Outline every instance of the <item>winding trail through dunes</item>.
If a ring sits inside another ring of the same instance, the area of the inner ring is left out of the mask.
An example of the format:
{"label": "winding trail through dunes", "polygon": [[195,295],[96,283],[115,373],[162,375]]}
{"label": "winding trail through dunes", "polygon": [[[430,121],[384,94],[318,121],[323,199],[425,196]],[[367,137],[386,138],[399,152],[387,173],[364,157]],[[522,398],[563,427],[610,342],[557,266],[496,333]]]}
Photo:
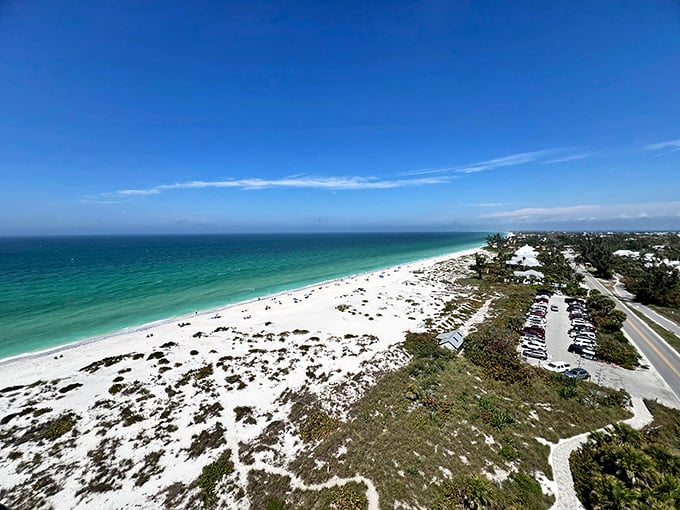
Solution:
{"label": "winding trail through dunes", "polygon": [[340,478],[336,476],[322,483],[318,484],[307,485],[299,478],[292,473],[284,469],[275,467],[259,462],[249,466],[249,470],[259,470],[286,477],[290,477],[291,481],[290,484],[292,488],[303,490],[309,490],[318,491],[324,489],[343,485],[350,482],[364,483],[367,487],[368,510],[379,510],[379,495],[372,481],[362,476],[357,475],[351,478]]}
{"label": "winding trail through dunes", "polygon": [[[551,450],[549,457],[549,462],[552,468],[556,487],[555,502],[550,510],[575,510],[584,508],[577,496],[569,463],[569,458],[572,452],[586,442],[588,435],[592,432],[588,432],[561,440],[557,443],[549,443]],[[634,417],[622,421],[638,430],[651,423],[653,417],[641,399],[634,397],[632,403]]]}

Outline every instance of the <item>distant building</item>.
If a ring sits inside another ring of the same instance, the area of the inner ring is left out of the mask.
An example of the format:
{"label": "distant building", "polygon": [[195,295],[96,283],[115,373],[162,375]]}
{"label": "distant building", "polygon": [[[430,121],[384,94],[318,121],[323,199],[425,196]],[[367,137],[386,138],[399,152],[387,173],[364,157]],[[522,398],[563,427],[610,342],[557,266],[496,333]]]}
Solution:
{"label": "distant building", "polygon": [[528,245],[524,245],[516,251],[512,258],[508,260],[507,265],[517,267],[517,266],[528,267],[539,267],[543,265],[538,260],[538,252],[532,247]]}
{"label": "distant building", "polygon": [[528,269],[525,271],[513,271],[513,274],[517,277],[522,279],[522,284],[529,285],[533,283],[542,282],[544,277],[543,273],[534,269]]}
{"label": "distant building", "polygon": [[464,339],[464,333],[459,329],[452,332],[444,333],[437,336],[439,346],[447,348],[451,350],[459,350],[462,346]]}

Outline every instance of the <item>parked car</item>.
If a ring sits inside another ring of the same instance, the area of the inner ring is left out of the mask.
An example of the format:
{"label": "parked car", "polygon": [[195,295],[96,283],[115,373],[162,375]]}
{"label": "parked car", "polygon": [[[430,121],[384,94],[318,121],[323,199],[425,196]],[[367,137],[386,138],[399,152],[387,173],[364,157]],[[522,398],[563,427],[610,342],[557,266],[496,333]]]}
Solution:
{"label": "parked car", "polygon": [[590,374],[586,369],[578,367],[574,367],[565,371],[564,374],[565,376],[582,380],[590,380]]}
{"label": "parked car", "polygon": [[583,326],[581,327],[571,328],[568,332],[570,336],[575,336],[580,333],[585,332],[595,332],[595,328],[587,327],[588,326]]}
{"label": "parked car", "polygon": [[541,320],[534,320],[530,319],[525,322],[525,327],[530,327],[534,326],[544,328],[545,326],[545,322]]}
{"label": "parked car", "polygon": [[520,341],[531,341],[539,343],[545,345],[545,339],[543,339],[533,335],[523,335],[520,337]]}
{"label": "parked car", "polygon": [[573,343],[568,346],[567,351],[571,353],[580,354],[581,354],[583,350],[585,347],[579,344]]}
{"label": "parked car", "polygon": [[537,336],[542,339],[546,338],[545,337],[545,332],[544,328],[536,326],[527,326],[529,327],[524,327],[520,333]]}
{"label": "parked car", "polygon": [[573,342],[573,344],[581,346],[582,348],[586,348],[594,350],[597,346],[598,345],[594,342],[580,341],[575,341],[577,342]]}
{"label": "parked car", "polygon": [[547,360],[547,354],[545,351],[541,350],[530,349],[526,349],[522,351],[522,356],[543,360]]}
{"label": "parked car", "polygon": [[575,337],[579,338],[579,337],[591,339],[596,340],[597,336],[595,332],[587,331],[583,330],[585,331],[577,331]]}
{"label": "parked car", "polygon": [[561,373],[571,368],[571,364],[563,361],[551,361],[544,366],[547,370],[555,372]]}
{"label": "parked car", "polygon": [[585,306],[585,300],[581,298],[565,298],[565,302],[570,304],[573,303],[577,303],[582,305]]}
{"label": "parked car", "polygon": [[593,360],[597,360],[597,358],[594,350],[589,348],[583,348],[581,353],[580,354],[581,357],[585,359]]}
{"label": "parked car", "polygon": [[536,350],[546,351],[546,350],[545,346],[536,342],[521,342],[521,346],[523,349],[527,349]]}

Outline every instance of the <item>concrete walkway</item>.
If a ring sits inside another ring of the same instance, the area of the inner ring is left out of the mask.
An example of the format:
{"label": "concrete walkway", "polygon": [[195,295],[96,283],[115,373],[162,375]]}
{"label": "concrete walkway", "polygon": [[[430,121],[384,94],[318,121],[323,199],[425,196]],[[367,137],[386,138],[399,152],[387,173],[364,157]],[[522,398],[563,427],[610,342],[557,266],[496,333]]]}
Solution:
{"label": "concrete walkway", "polygon": [[[550,510],[580,510],[584,508],[580,502],[575,491],[569,463],[569,458],[572,452],[585,443],[590,432],[560,440],[558,443],[550,443],[551,451],[549,457],[549,462],[553,470],[553,476],[557,490],[555,495],[556,501]],[[633,397],[632,402],[633,417],[622,422],[638,430],[650,423],[654,419],[641,398]],[[607,430],[604,428],[598,430]]]}

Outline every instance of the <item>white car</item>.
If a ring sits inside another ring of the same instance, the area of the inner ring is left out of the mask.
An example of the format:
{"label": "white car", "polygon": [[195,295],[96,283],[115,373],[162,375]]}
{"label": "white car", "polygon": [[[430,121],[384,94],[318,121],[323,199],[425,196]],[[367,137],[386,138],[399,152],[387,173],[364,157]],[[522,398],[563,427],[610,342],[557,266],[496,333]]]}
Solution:
{"label": "white car", "polygon": [[537,351],[546,352],[545,345],[530,343],[521,343],[523,344],[519,346],[523,349],[529,349],[533,351]]}
{"label": "white car", "polygon": [[595,360],[597,359],[596,356],[594,349],[584,348],[581,353],[581,357],[586,359]]}
{"label": "white car", "polygon": [[543,366],[544,368],[550,371],[561,373],[571,368],[571,364],[566,362],[560,361],[552,361]]}
{"label": "white car", "polygon": [[578,347],[589,349],[594,351],[597,346],[597,344],[596,343],[586,342],[574,342],[573,345],[580,346]]}
{"label": "white car", "polygon": [[541,326],[541,327],[545,324],[541,321],[535,320],[526,320],[524,324],[528,326],[532,325]]}

